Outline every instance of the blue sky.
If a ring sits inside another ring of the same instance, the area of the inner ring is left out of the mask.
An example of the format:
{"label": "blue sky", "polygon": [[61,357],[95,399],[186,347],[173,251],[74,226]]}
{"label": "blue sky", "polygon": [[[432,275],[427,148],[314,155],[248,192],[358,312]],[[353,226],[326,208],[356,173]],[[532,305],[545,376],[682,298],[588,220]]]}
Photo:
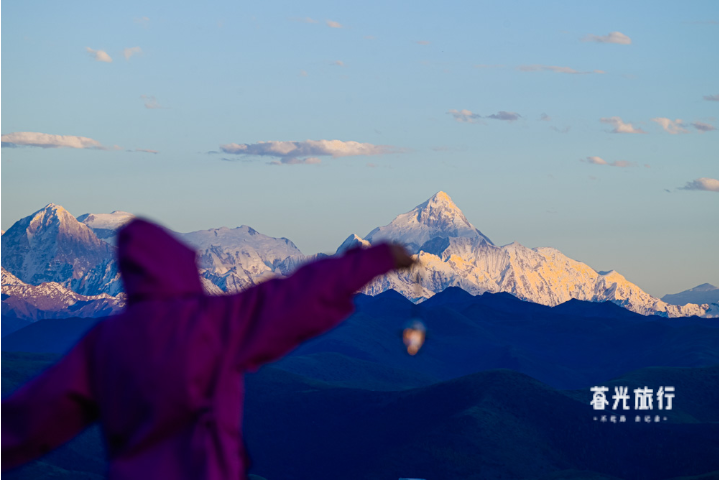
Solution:
{"label": "blue sky", "polygon": [[262,233],[290,238],[304,253],[331,252],[352,232],[362,236],[443,189],[474,224],[498,245],[517,241],[529,247],[552,246],[598,270],[615,269],[653,295],[662,296],[706,282],[718,285],[718,2],[568,2],[497,2],[431,2],[217,2],[211,5],[174,2],[72,2],[4,2],[2,22],[2,229],[52,201],[75,215],[123,210],[145,215],[179,231],[248,224]]}

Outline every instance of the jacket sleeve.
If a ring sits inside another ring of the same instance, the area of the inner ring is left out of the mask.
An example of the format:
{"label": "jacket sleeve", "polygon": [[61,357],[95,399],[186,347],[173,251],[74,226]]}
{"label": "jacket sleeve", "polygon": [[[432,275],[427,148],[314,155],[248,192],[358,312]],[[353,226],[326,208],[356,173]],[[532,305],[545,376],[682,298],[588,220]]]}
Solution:
{"label": "jacket sleeve", "polygon": [[87,334],[63,357],[55,364],[22,386],[2,402],[1,442],[2,446],[2,472],[38,458],[69,440],[98,418],[98,409],[92,395],[90,385],[91,345],[97,331],[97,326]]}
{"label": "jacket sleeve", "polygon": [[366,249],[356,248],[349,250],[342,256],[322,259],[304,265],[287,278],[269,280],[240,293],[226,296],[229,303],[229,319],[236,366],[246,370],[254,371],[262,364],[279,359],[301,343],[337,325],[353,311],[353,294],[375,277],[394,269],[394,261],[390,245],[383,243]]}

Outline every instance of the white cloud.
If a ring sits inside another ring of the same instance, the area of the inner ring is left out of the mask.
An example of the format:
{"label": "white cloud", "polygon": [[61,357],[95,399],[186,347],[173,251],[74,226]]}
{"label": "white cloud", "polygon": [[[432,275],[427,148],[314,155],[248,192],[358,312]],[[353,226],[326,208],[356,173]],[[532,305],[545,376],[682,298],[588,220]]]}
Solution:
{"label": "white cloud", "polygon": [[545,65],[534,64],[532,65],[522,65],[517,67],[518,70],[526,72],[550,71],[555,73],[574,74],[584,75],[585,74],[604,74],[605,72],[601,70],[585,71],[578,71],[569,67],[565,67]]}
{"label": "white cloud", "polygon": [[158,154],[159,152],[159,151],[148,149],[135,149],[135,152],[148,153],[154,154]]}
{"label": "white cloud", "polygon": [[331,28],[343,28],[343,25],[337,22],[329,20],[326,20],[326,25]]}
{"label": "white cloud", "polygon": [[641,134],[646,134],[646,132],[640,128],[635,128],[632,124],[623,122],[620,117],[615,116],[613,117],[605,118],[601,118],[599,122],[610,124],[614,126],[614,129],[610,133],[618,133]]}
{"label": "white cloud", "polygon": [[587,42],[608,43],[628,45],[632,43],[630,38],[620,32],[611,32],[607,35],[600,36],[594,35],[588,35],[583,38],[583,41]]}
{"label": "white cloud", "polygon": [[351,141],[329,140],[308,140],[299,142],[287,141],[270,141],[251,144],[231,144],[221,145],[220,149],[223,153],[237,155],[274,157],[280,159],[269,163],[274,165],[285,164],[316,164],[322,162],[319,157],[328,156],[334,158],[353,156],[368,156],[398,153],[403,153],[402,149],[387,145],[376,145]]}
{"label": "white cloud", "polygon": [[96,61],[110,63],[112,62],[112,58],[104,51],[100,50],[94,50],[88,47],[86,47],[86,51],[93,56]]}
{"label": "white cloud", "polygon": [[330,64],[334,66],[344,67],[346,66],[343,61],[337,60],[334,61],[330,63]]}
{"label": "white cloud", "polygon": [[133,55],[142,53],[142,49],[139,47],[132,47],[130,48],[125,48],[123,51],[123,55],[127,61],[128,60],[133,56]]}
{"label": "white cloud", "polygon": [[686,126],[681,119],[672,120],[668,118],[659,117],[651,119],[651,121],[658,123],[667,133],[672,134],[681,134],[688,133],[688,130],[684,127]]}
{"label": "white cloud", "polygon": [[468,123],[477,123],[481,117],[480,115],[472,112],[473,111],[462,109],[464,110],[459,110],[451,109],[446,113],[452,115],[455,120],[459,122]]}
{"label": "white cloud", "polygon": [[141,97],[140,98],[144,100],[144,104],[145,108],[150,109],[159,109],[163,108],[157,101],[155,97],[153,96],[141,95]]}
{"label": "white cloud", "polygon": [[425,46],[430,45],[431,42],[429,41],[415,41],[415,43],[421,45]]}
{"label": "white cloud", "polygon": [[87,149],[95,149],[108,150],[109,148],[103,146],[97,141],[86,137],[66,135],[58,135],[33,132],[15,132],[1,135],[2,147],[17,147],[24,146],[46,148],[64,148]]}
{"label": "white cloud", "polygon": [[718,192],[719,188],[719,181],[716,179],[702,177],[691,181],[687,182],[685,186],[678,188],[684,190],[696,190],[703,191]]}
{"label": "white cloud", "polygon": [[590,156],[583,160],[584,162],[596,165],[601,165],[613,167],[624,168],[628,167],[633,166],[632,162],[622,160],[611,162],[606,161],[600,157],[596,156]]}
{"label": "white cloud", "polygon": [[700,122],[693,122],[691,125],[695,128],[701,133],[710,132],[708,131],[718,130],[715,126],[708,124]]}
{"label": "white cloud", "polygon": [[601,158],[596,156],[589,156],[591,157],[587,157],[586,161],[589,163],[599,165],[607,165],[607,162]]}
{"label": "white cloud", "polygon": [[709,101],[713,101],[718,102],[719,100],[719,95],[715,94],[717,95],[709,95],[703,96],[703,99]]}

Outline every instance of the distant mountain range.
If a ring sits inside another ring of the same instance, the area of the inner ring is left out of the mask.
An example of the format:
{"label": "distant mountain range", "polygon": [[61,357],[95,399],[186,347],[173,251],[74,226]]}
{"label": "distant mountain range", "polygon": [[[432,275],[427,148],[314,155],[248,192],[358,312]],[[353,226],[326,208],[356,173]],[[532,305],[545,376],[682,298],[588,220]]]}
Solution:
{"label": "distant mountain range", "polygon": [[[309,378],[376,390],[396,389],[401,385],[416,387],[489,369],[506,368],[521,372],[556,388],[577,388],[605,380],[634,369],[652,366],[694,367],[718,364],[718,320],[698,317],[669,318],[636,314],[611,302],[598,303],[575,300],[553,307],[522,301],[507,293],[472,295],[457,287],[450,287],[417,306],[395,291],[390,290],[375,296],[356,295],[356,312],[338,327],[301,345],[289,356],[279,361],[276,366]],[[66,351],[100,319],[91,318],[43,319],[3,337],[2,351],[61,353]],[[428,329],[427,343],[415,357],[408,356],[401,342],[401,329],[413,315],[420,316]],[[392,368],[393,372],[382,373],[387,368]]]}
{"label": "distant mountain range", "polygon": [[[616,272],[598,272],[552,248],[528,248],[516,243],[498,247],[467,219],[446,193],[440,192],[408,212],[397,216],[390,224],[376,228],[363,238],[352,233],[337,249],[338,254],[351,247],[366,247],[380,241],[390,240],[404,243],[422,262],[420,297],[417,289],[415,272],[394,272],[376,279],[362,291],[370,296],[392,289],[415,301],[423,301],[451,286],[457,286],[475,295],[487,292],[507,292],[523,300],[553,306],[574,299],[596,302],[610,301],[636,313],[673,317],[686,316],[718,316],[717,302],[673,304],[651,296]],[[109,214],[85,214],[76,218],[58,204],[49,205],[18,221],[2,235],[3,317],[32,321],[42,318],[92,317],[103,316],[123,307],[122,287],[115,257],[115,232],[134,216],[128,212],[116,211]],[[197,248],[199,270],[205,289],[212,294],[237,292],[275,275],[286,276],[303,263],[325,255],[304,255],[289,239],[268,237],[245,225],[231,229],[226,227],[176,234],[178,238]],[[17,287],[20,283],[38,288]]]}
{"label": "distant mountain range", "polygon": [[666,295],[662,297],[663,301],[669,304],[676,305],[684,305],[689,303],[696,304],[718,304],[720,295],[718,287],[706,283],[679,293]]}

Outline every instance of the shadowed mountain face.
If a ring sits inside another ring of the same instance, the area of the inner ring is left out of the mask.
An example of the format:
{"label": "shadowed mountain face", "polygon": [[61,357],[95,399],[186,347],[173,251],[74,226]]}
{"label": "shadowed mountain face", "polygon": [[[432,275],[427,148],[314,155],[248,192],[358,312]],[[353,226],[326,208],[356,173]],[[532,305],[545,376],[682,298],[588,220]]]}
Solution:
{"label": "shadowed mountain face", "polygon": [[[692,368],[654,368],[638,370],[602,383],[607,386],[623,385],[632,388],[673,384],[677,389],[673,410],[663,413],[667,420],[650,423],[630,421],[636,411],[627,411],[628,422],[616,423],[593,421],[598,414],[590,405],[591,393],[588,388],[576,391],[559,391],[523,374],[507,370],[481,372],[419,388],[397,391],[374,391],[364,388],[343,388],[268,366],[246,377],[245,436],[253,462],[251,471],[269,479],[337,479],[339,474],[346,479],[402,478],[525,479],[579,478],[662,479],[706,474],[717,469],[718,367]],[[5,475],[8,479],[31,478],[100,478],[104,470],[104,455],[98,429],[94,427],[40,461]],[[3,395],[58,358],[52,354],[2,353]]]}

